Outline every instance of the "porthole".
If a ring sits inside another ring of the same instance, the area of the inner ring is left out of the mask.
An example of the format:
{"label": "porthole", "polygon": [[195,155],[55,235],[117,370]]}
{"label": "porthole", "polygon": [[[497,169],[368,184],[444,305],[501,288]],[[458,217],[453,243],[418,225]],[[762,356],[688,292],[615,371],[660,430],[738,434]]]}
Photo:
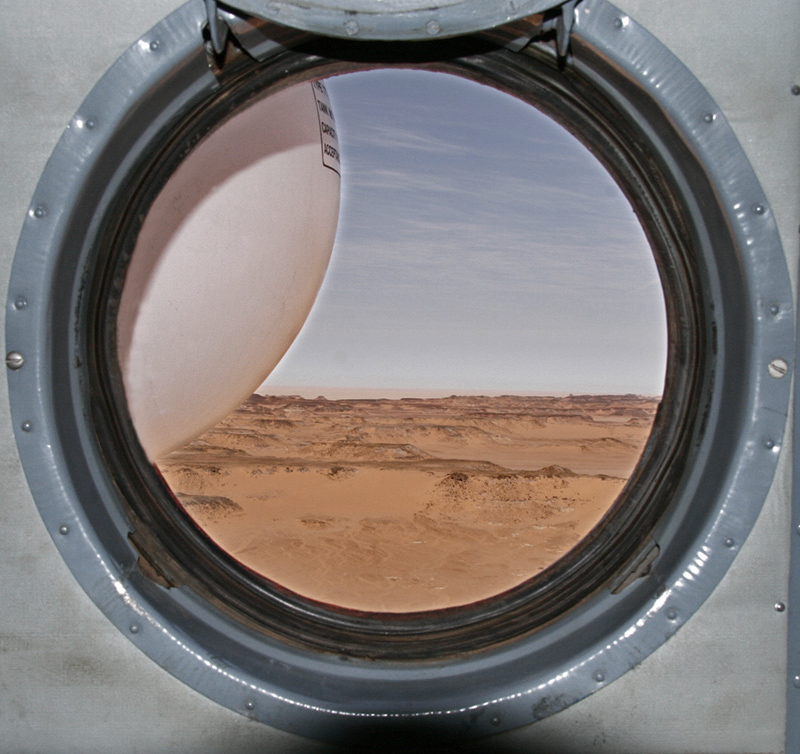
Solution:
{"label": "porthole", "polygon": [[[116,341],[127,406],[142,448],[201,531],[249,571],[319,603],[367,612],[418,613],[485,601],[520,585],[558,561],[601,521],[624,487],[646,444],[660,400],[667,354],[663,298],[653,253],[627,199],[602,166],[572,135],[541,112],[495,89],[447,74],[383,69],[283,89],[227,120],[187,156],[153,202],[134,244],[109,342]],[[252,395],[286,339],[264,307],[280,304],[279,323],[295,324],[283,291],[301,308],[309,298],[297,280],[286,280],[275,249],[287,247],[310,287],[319,283],[312,262],[329,252],[339,175],[321,160],[315,99],[329,113],[333,92],[345,198],[332,265],[310,321],[257,395]],[[292,147],[272,156],[288,122]],[[286,205],[290,182],[304,186],[297,204]],[[327,192],[320,194],[301,159],[311,163]],[[308,123],[307,145],[298,149],[302,123]],[[274,395],[275,379],[284,381],[283,395]],[[304,228],[300,240],[285,233]]]}
{"label": "porthole", "polygon": [[[188,4],[140,40],[101,81],[77,114],[41,181],[21,238],[11,282],[10,299],[27,301],[8,316],[7,350],[19,354],[9,375],[18,444],[41,514],[77,578],[114,623],[150,656],[195,688],[235,710],[289,730],[337,740],[388,725],[441,735],[482,735],[531,722],[563,708],[625,672],[684,623],[721,578],[761,507],[781,443],[790,383],[776,363],[792,364],[792,303],[774,221],[750,168],[713,101],[665,49],[610,5],[599,0],[579,6],[566,63],[546,33],[518,52],[519,28],[432,42],[370,44],[301,35],[279,47],[266,41],[275,28],[246,18],[233,25],[242,45],[261,60],[234,51],[224,66],[211,66],[201,32],[207,19],[200,4]],[[203,137],[254,100],[346,72],[398,66],[450,73],[512,93],[566,126],[599,158],[632,203],[657,259],[669,325],[669,355],[663,401],[640,463],[604,522],[545,572],[491,598],[450,608],[397,615],[336,608],[264,582],[210,543],[174,501],[140,445],[124,398],[115,333],[124,276],[143,221],[163,185]],[[648,50],[647,74],[638,52]]]}
{"label": "porthole", "polygon": [[[612,577],[644,544],[668,497],[659,491],[675,474],[674,457],[686,454],[686,424],[696,412],[697,381],[702,375],[697,354],[703,350],[704,326],[692,290],[697,288],[678,224],[684,221],[665,212],[653,188],[637,192],[636,188],[660,180],[635,166],[636,157],[624,153],[620,139],[591,128],[592,123],[570,98],[551,95],[553,84],[545,78],[530,97],[581,136],[611,169],[643,219],[663,277],[673,338],[672,364],[679,360],[694,366],[679,373],[671,367],[666,391],[677,410],[659,419],[644,459],[613,509],[565,555],[539,574],[462,604],[436,610],[429,601],[399,616],[390,611],[371,614],[355,596],[331,606],[326,599],[309,600],[286,586],[286,579],[264,579],[214,547],[183,516],[158,483],[159,474],[137,455],[136,436],[125,420],[125,400],[115,389],[115,346],[127,302],[125,290],[142,288],[137,272],[131,284],[131,271],[152,270],[151,218],[166,218],[161,202],[173,213],[185,191],[168,191],[169,181],[154,200],[152,192],[162,188],[155,178],[132,201],[103,247],[121,250],[109,257],[108,272],[86,287],[91,309],[100,313],[96,332],[90,323],[87,338],[100,345],[92,383],[106,388],[96,392],[109,396],[108,403],[96,400],[96,422],[106,458],[114,458],[132,520],[151,523],[134,525],[130,535],[142,559],[142,566],[174,587],[188,585],[237,619],[259,625],[267,635],[314,649],[365,658],[383,657],[398,660],[443,658],[480,650],[526,635],[574,607]],[[269,95],[256,106],[248,103],[260,89],[259,73],[235,77],[225,90],[223,115],[227,123],[195,148],[199,152],[225,129],[271,101]],[[169,164],[198,165],[213,172],[212,159],[205,153],[184,157],[187,143],[192,144],[221,117],[210,104],[200,112],[199,123],[184,120],[185,135],[177,143],[177,157],[162,153],[157,164],[167,177]],[[137,357],[146,391],[134,406],[159,407],[167,400],[151,387],[162,373],[152,355],[159,343],[159,327],[168,339],[172,324],[168,320],[153,325],[155,336],[144,339],[144,355]],[[491,56],[484,52],[480,73],[455,65],[452,70],[493,82],[508,90],[519,86],[513,66],[496,74]],[[170,301],[169,309],[198,324],[205,335],[211,329],[188,301]],[[206,405],[202,400],[197,408],[162,412],[171,430],[181,426],[183,416],[195,418]],[[300,54],[297,61],[297,76],[326,74],[326,68]],[[204,354],[188,373],[210,375],[217,362]],[[143,446],[162,447],[142,432],[150,420],[133,421]],[[167,350],[174,374],[178,343]],[[197,349],[197,339],[187,332],[179,339]],[[124,381],[130,408],[134,378]],[[221,320],[224,311],[213,306],[210,316]],[[244,113],[232,116],[242,102],[250,104]],[[455,478],[453,494],[466,496]],[[222,243],[218,241],[209,248],[211,256]],[[195,259],[201,251],[189,244]],[[286,97],[293,88],[272,96]],[[214,396],[219,387],[205,388]],[[224,340],[212,352],[222,352]],[[185,283],[180,290],[192,297]],[[169,395],[182,394],[176,386]],[[679,322],[689,323],[682,333]],[[234,357],[222,358],[223,366]]]}

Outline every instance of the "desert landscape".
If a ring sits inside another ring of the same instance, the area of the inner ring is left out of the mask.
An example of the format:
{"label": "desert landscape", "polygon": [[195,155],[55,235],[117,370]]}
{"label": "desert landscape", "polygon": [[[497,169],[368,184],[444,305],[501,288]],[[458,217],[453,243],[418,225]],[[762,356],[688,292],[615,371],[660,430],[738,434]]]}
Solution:
{"label": "desert landscape", "polygon": [[187,446],[159,460],[158,466],[179,502],[212,540],[251,570],[307,598],[356,610],[399,613],[453,607],[493,596],[526,581],[564,555],[599,522],[624,487],[649,436],[660,399],[641,396],[473,396],[337,399],[253,395],[237,410]]}

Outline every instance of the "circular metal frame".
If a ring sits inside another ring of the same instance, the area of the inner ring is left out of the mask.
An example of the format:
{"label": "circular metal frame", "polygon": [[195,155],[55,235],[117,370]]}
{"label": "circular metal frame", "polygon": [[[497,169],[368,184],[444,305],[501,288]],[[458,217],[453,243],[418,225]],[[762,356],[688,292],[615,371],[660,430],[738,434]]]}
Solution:
{"label": "circular metal frame", "polygon": [[608,581],[623,582],[618,571],[636,569],[631,561],[670,502],[670,491],[679,484],[684,459],[688,458],[702,400],[708,328],[700,299],[702,287],[686,239],[688,222],[665,197],[674,193],[665,172],[655,165],[633,131],[616,120],[610,104],[593,90],[559,71],[551,57],[521,56],[470,38],[448,44],[448,55],[442,58],[440,45],[417,50],[418,65],[466,76],[517,93],[580,135],[588,147],[603,157],[643,220],[660,268],[671,334],[666,386],[670,407],[660,410],[640,464],[609,513],[576,547],[545,570],[504,593],[456,608],[396,615],[346,610],[301,597],[246,569],[208,539],[207,535],[181,510],[140,447],[128,411],[117,359],[117,312],[129,262],[148,209],[189,148],[224,119],[263,94],[300,77],[325,76],[358,67],[391,64],[408,56],[399,47],[353,47],[349,44],[315,38],[262,64],[234,67],[216,92],[175,126],[168,144],[145,155],[106,215],[110,220],[94,241],[82,304],[88,318],[80,329],[85,341],[86,383],[94,388],[90,405],[101,454],[112,468],[131,529],[129,536],[141,556],[140,565],[169,584],[187,586],[237,620],[256,626],[272,637],[315,651],[384,660],[442,659],[483,650],[528,634],[576,606]]}
{"label": "circular metal frame", "polygon": [[[695,79],[663,46],[604,0],[585,0],[576,12],[571,59],[561,72],[554,55],[549,62],[566,95],[605,104],[601,112],[585,114],[633,135],[638,164],[666,177],[662,202],[681,222],[662,230],[692,252],[684,274],[703,295],[693,298],[694,318],[676,308],[671,317],[672,379],[691,381],[691,400],[666,402],[662,413],[689,413],[668,480],[658,491],[664,507],[642,529],[641,552],[632,551],[581,598],[534,625],[476,646],[466,643],[456,656],[446,650],[448,630],[431,653],[387,656],[290,641],[189,585],[192,576],[157,560],[159,524],[148,509],[126,504],[132,477],[122,470],[98,431],[98,414],[112,427],[115,419],[102,408],[114,399],[93,379],[95,334],[104,332],[104,314],[92,307],[96,290],[115,286],[114,265],[97,268],[106,244],[119,231],[118,218],[137,192],[152,191],[201,131],[176,139],[176,132],[215,101],[215,118],[225,117],[227,83],[210,69],[202,41],[206,7],[198,0],[176,11],[135,44],[96,86],[69,126],[38,185],[19,244],[10,283],[7,344],[12,415],[22,460],[40,512],[72,572],[109,619],[151,657],[189,685],[232,709],[276,726],[320,738],[343,739],[389,726],[425,735],[485,735],[540,719],[597,690],[641,661],[689,618],[718,583],[754,522],[770,484],[781,443],[790,392],[784,366],[793,363],[792,298],[778,232],[760,186],[722,113]],[[547,57],[546,46],[512,54],[489,38],[380,49],[308,39],[280,58],[274,85],[347,70],[397,60],[497,81],[497,64],[521,70]],[[625,187],[639,212],[648,211],[632,179]],[[699,350],[682,352],[690,329]],[[678,275],[664,259],[661,278]],[[636,565],[658,552],[648,571]],[[642,576],[622,589],[625,574]],[[125,438],[124,416],[115,429]]]}

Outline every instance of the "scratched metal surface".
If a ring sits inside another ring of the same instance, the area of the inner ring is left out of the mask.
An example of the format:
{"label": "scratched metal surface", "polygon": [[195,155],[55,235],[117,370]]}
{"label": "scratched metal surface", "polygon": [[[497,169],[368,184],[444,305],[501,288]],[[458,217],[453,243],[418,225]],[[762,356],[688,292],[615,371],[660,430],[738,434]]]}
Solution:
{"label": "scratched metal surface", "polygon": [[[4,484],[0,509],[2,611],[0,615],[0,751],[100,751],[111,752],[261,750],[268,747],[291,752],[325,751],[322,745],[251,722],[205,699],[160,669],[120,636],[78,587],[50,541],[20,471],[4,398],[0,407],[0,450]],[[778,752],[783,750],[786,613],[776,612],[773,604],[787,600],[790,444],[786,442],[775,482],[759,520],[723,582],[687,626],[632,672],[571,708],[540,723],[459,750],[512,751],[719,752]],[[800,7],[792,0],[760,2],[757,17],[749,3],[727,2],[721,19],[718,3],[683,0],[665,5],[641,1],[616,3],[659,37],[688,65],[723,108],[755,168],[780,225],[792,275],[797,267],[800,98],[791,95],[791,86],[800,80]],[[132,41],[181,3],[176,0],[45,2],[6,1],[0,9],[5,31],[2,52],[0,131],[3,137],[0,230],[0,278],[5,289],[17,236],[35,183],[64,125],[100,75]]]}

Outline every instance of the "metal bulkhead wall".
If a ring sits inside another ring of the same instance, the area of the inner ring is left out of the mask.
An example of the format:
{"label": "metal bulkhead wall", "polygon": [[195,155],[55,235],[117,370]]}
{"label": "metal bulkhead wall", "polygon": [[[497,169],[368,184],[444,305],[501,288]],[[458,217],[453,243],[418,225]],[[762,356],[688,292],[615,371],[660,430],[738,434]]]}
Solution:
{"label": "metal bulkhead wall", "polygon": [[[729,173],[723,156],[741,152],[717,107],[680,65],[629,18],[604,2],[586,2],[579,6],[574,43],[586,55],[575,60],[589,80],[603,61],[632,72],[627,81],[597,76],[598,87],[610,86],[620,101],[643,87],[679,125],[677,130],[705,164],[724,168],[711,179],[724,193],[723,204],[737,241],[737,263],[745,268],[748,313],[755,337],[742,354],[747,357],[752,412],[742,411],[734,431],[742,441],[727,448],[739,454],[726,483],[726,499],[707,529],[695,538],[693,563],[678,563],[661,574],[669,587],[645,608],[635,623],[637,636],[620,655],[649,653],[663,640],[655,635],[670,632],[696,609],[723,574],[755,518],[772,476],[788,392],[788,381],[780,378],[777,360],[792,364],[791,295],[785,284],[785,266],[771,210],[748,167],[736,163]],[[52,295],[57,307],[72,309],[76,290],[62,291],[60,277],[67,263],[63,258],[36,258],[29,252],[12,273],[11,303],[7,344],[22,360],[9,363],[15,431],[41,513],[75,575],[112,621],[150,655],[192,686],[232,708],[271,723],[308,734],[309,723],[322,735],[337,738],[343,717],[368,718],[370,726],[390,721],[393,713],[320,709],[319,701],[285,698],[206,654],[202,646],[172,628],[166,602],[153,609],[114,568],[129,555],[112,551],[82,509],[95,502],[86,500],[85,489],[74,489],[76,469],[82,465],[102,498],[111,492],[107,471],[96,467],[97,457],[83,458],[49,430],[71,424],[80,443],[91,441],[84,426],[72,416],[73,406],[54,406],[47,396],[70,394],[78,407],[85,394],[73,384],[47,384],[51,374],[69,372],[69,352],[49,352],[50,325],[45,297]],[[632,662],[599,645],[574,658],[573,667],[534,684],[529,676],[504,699],[499,696],[463,706],[397,714],[407,722],[445,715],[457,725],[476,718],[475,710],[498,710],[482,724],[469,724],[469,734],[479,735],[530,721],[530,708],[552,711],[595,690],[629,668]],[[201,20],[197,5],[192,3],[141,40],[130,54],[136,61],[127,73],[148,74],[140,83],[145,97],[163,96],[163,77],[172,77],[170,90],[186,94],[165,103],[146,102],[150,112],[161,107],[166,120],[217,84],[207,73],[189,74],[186,66],[148,67],[140,62],[168,46],[171,54],[183,45],[185,59],[199,61],[191,36]],[[20,245],[22,249],[58,246],[56,236],[69,237],[70,209],[49,189],[65,180],[76,152],[86,148],[80,137],[96,130],[93,116],[82,109],[39,186]],[[86,104],[123,112],[129,103],[113,104],[114,90],[123,91],[113,73],[105,88],[92,93]],[[724,422],[721,394],[709,392],[708,411],[711,422]],[[737,348],[734,326],[722,321],[721,341],[732,352]],[[273,660],[298,663],[277,646]],[[679,583],[687,571],[696,577],[694,588]],[[741,302],[725,301],[726,291],[720,290],[724,309],[734,310]],[[119,151],[120,181],[126,172],[125,153]],[[708,267],[723,267],[708,248]],[[686,536],[665,526],[663,538]],[[555,703],[542,704],[562,684]],[[629,112],[646,117],[632,100]],[[25,384],[33,368],[38,379]],[[714,458],[714,449],[706,448],[706,459]],[[331,725],[319,722],[332,712]],[[758,260],[746,250],[758,247]],[[665,147],[665,162],[675,151]],[[15,311],[29,320],[11,319]],[[116,139],[126,126],[121,118]],[[411,686],[425,682],[418,674]],[[302,669],[313,674],[313,662]],[[741,294],[740,281],[731,288]],[[226,627],[209,625],[208,632]],[[268,710],[261,714],[261,699]]]}

